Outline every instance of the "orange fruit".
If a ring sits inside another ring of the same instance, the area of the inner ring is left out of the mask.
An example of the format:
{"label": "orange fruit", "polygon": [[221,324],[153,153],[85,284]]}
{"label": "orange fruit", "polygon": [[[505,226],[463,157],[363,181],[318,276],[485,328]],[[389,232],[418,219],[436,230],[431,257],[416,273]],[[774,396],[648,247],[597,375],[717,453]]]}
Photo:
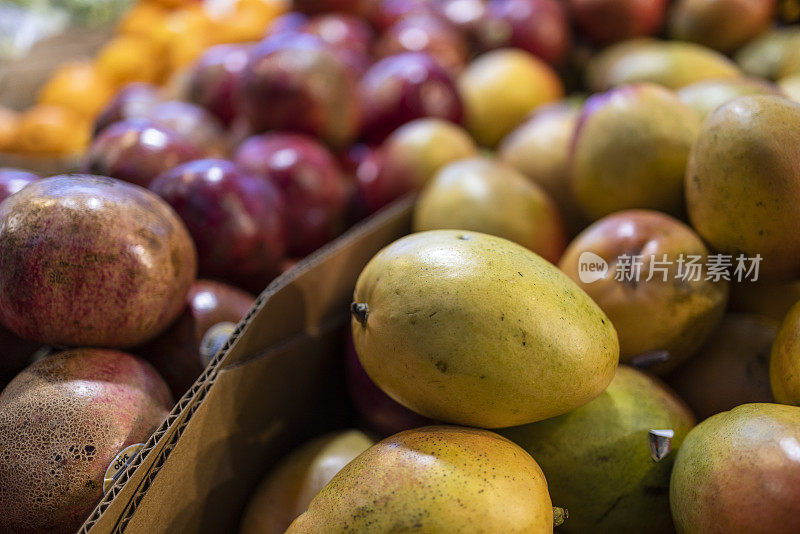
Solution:
{"label": "orange fruit", "polygon": [[136,81],[154,83],[158,81],[163,70],[163,59],[156,46],[151,43],[142,36],[130,35],[123,35],[115,38],[105,45],[96,58],[95,64],[98,70],[117,87]]}
{"label": "orange fruit", "polygon": [[245,42],[259,40],[264,36],[266,29],[272,20],[286,11],[287,7],[286,2],[279,0],[240,0],[231,10],[218,14],[211,14],[210,18],[214,24],[214,29],[211,35],[215,44]]}
{"label": "orange fruit", "polygon": [[37,105],[30,108],[21,115],[15,140],[11,147],[12,150],[24,153],[44,155],[66,155],[78,153],[87,147],[90,137],[91,121],[77,113],[71,109],[59,106],[47,105]]}
{"label": "orange fruit", "polygon": [[94,117],[105,105],[113,95],[115,89],[114,85],[97,70],[91,62],[85,61],[65,64],[58,68],[40,91],[38,102],[44,104],[68,107],[87,117]]}
{"label": "orange fruit", "polygon": [[0,152],[4,152],[9,151],[17,136],[19,125],[19,117],[17,113],[7,108],[0,106]]}
{"label": "orange fruit", "polygon": [[155,26],[156,28],[166,16],[168,11],[159,5],[144,2],[140,2],[134,6],[124,15],[119,24],[117,29],[118,33],[128,35],[149,35]]}

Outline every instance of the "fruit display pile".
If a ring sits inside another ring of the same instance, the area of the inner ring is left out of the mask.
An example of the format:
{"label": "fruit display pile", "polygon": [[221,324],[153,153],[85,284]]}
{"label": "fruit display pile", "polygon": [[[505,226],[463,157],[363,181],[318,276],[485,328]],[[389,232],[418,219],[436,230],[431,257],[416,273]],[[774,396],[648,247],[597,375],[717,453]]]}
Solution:
{"label": "fruit display pile", "polygon": [[[0,441],[0,533],[75,532],[120,473],[214,358],[269,284],[307,257],[385,207],[413,194],[412,233],[384,247],[363,269],[355,286],[342,358],[353,427],[315,438],[276,463],[242,508],[241,533],[447,532],[516,533],[799,533],[800,521],[800,302],[800,46],[800,8],[792,2],[755,0],[296,0],[292,6],[265,0],[239,0],[236,16],[205,25],[217,2],[140,2],[96,61],[59,71],[42,92],[43,104],[79,111],[82,126],[62,121],[58,130],[18,130],[0,113],[0,147],[24,141],[32,153],[81,152],[81,173],[42,177],[22,169],[0,168]],[[168,11],[188,18],[160,41],[159,18]]]}

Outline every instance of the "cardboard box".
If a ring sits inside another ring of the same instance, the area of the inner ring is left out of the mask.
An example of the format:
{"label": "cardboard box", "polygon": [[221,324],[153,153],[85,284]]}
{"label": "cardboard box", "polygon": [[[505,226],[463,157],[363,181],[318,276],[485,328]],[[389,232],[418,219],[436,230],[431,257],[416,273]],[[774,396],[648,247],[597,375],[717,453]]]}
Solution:
{"label": "cardboard box", "polygon": [[81,529],[81,533],[235,532],[250,494],[269,468],[287,452],[312,436],[354,423],[344,386],[343,343],[342,334],[349,321],[348,310],[357,277],[368,261],[383,247],[410,231],[412,198],[402,200],[347,232],[344,236],[309,257],[276,280],[262,294],[251,311],[226,345],[118,480]]}

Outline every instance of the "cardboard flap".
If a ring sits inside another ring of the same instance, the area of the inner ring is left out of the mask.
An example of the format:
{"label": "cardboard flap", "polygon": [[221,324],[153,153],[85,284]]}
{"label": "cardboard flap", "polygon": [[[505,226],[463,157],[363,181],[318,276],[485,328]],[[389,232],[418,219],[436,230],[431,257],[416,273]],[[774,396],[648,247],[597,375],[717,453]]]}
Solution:
{"label": "cardboard flap", "polygon": [[111,488],[115,498],[106,497],[83,526],[82,533],[101,534],[113,532],[235,532],[249,495],[271,465],[294,446],[316,434],[350,423],[351,413],[344,385],[342,331],[349,322],[348,310],[357,277],[368,261],[383,247],[410,231],[413,198],[407,198],[382,211],[309,257],[270,284],[223,348],[126,473],[127,482]]}

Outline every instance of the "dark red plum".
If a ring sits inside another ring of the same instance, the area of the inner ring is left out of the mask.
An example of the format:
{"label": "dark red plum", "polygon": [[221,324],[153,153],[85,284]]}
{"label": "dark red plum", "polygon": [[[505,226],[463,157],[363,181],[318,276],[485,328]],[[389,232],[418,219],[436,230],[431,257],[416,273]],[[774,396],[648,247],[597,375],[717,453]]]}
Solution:
{"label": "dark red plum", "polygon": [[160,101],[157,87],[147,83],[135,82],[123,87],[111,100],[95,120],[93,132],[94,137],[111,124],[131,118],[144,116],[152,107]]}
{"label": "dark red plum", "polygon": [[145,114],[146,118],[170,128],[194,145],[202,149],[205,154],[217,154],[225,151],[225,129],[223,124],[212,114],[204,108],[192,103],[174,100],[157,103]]}
{"label": "dark red plum", "polygon": [[384,32],[375,47],[375,52],[378,57],[382,58],[405,52],[425,52],[432,56],[451,73],[459,73],[468,59],[469,49],[468,44],[463,34],[450,23],[438,16],[431,14],[420,14],[405,18],[397,22]]}
{"label": "dark red plum", "polygon": [[235,161],[243,171],[257,175],[276,185],[283,192],[286,203],[286,220],[290,255],[302,257],[315,250],[340,234],[343,229],[348,205],[349,193],[348,183],[332,153],[314,139],[303,135],[283,133],[269,133],[249,138],[240,146],[235,156]]}
{"label": "dark red plum", "polygon": [[162,199],[145,189],[112,178],[84,175],[64,175],[33,182],[0,204],[0,321],[16,335],[42,344],[120,348],[136,346],[148,342],[166,329],[181,312],[186,294],[196,275],[196,251],[187,229],[175,213]]}
{"label": "dark red plum", "polygon": [[369,69],[362,79],[360,89],[364,120],[363,134],[368,141],[379,144],[398,127],[415,119],[427,117],[441,118],[459,124],[463,116],[463,106],[452,78],[442,66],[427,53],[402,53],[380,60]]}
{"label": "dark red plum", "polygon": [[[238,324],[254,305],[255,297],[241,289],[219,282],[208,280],[197,280],[190,289],[186,299],[186,307],[180,317],[171,325],[169,329],[148,345],[136,351],[152,364],[169,385],[175,398],[180,398],[198,378],[208,364],[212,354],[207,354],[201,346],[212,328],[221,323]],[[228,325],[228,331],[232,330],[232,325]]]}
{"label": "dark red plum", "polygon": [[11,168],[6,168],[0,167],[0,202],[17,192],[27,185],[41,178],[37,175],[27,171]]}
{"label": "dark red plum", "polygon": [[373,382],[361,365],[349,334],[346,340],[346,376],[350,397],[363,423],[370,429],[384,437],[409,429],[435,424],[435,422],[406,408],[392,399]]}
{"label": "dark red plum", "polygon": [[570,48],[571,38],[568,13],[559,0],[488,0],[487,15],[481,25],[482,34],[480,38],[485,48],[517,47],[527,51],[553,65],[557,65],[563,62]]}
{"label": "dark red plum", "polygon": [[84,171],[99,175],[112,177],[145,187],[159,174],[184,162],[200,158],[204,155],[202,150],[174,130],[155,121],[143,118],[134,118],[115,123],[104,129],[89,147],[83,166]]}
{"label": "dark red plum", "polygon": [[188,81],[188,98],[193,102],[204,107],[226,125],[230,124],[236,116],[238,93],[242,77],[249,58],[248,54],[253,45],[228,44],[211,47],[202,55],[192,68]]}
{"label": "dark red plum", "polygon": [[284,203],[281,194],[273,184],[247,172],[241,172],[230,160],[204,159],[185,163],[158,176],[149,188],[172,206],[186,225],[197,247],[201,275],[224,279],[248,288],[256,286],[262,289],[278,272],[278,265],[286,250],[286,230],[283,217]]}
{"label": "dark red plum", "polygon": [[303,32],[318,36],[326,44],[334,48],[342,48],[366,54],[370,51],[374,34],[373,30],[362,18],[342,13],[333,13],[314,17],[302,28]]}
{"label": "dark red plum", "polygon": [[242,80],[241,99],[242,110],[253,131],[286,130],[317,136],[336,146],[346,146],[359,133],[360,111],[357,95],[358,86],[355,75],[349,65],[341,60],[339,56],[318,37],[310,35],[278,34],[259,43],[253,50]]}

